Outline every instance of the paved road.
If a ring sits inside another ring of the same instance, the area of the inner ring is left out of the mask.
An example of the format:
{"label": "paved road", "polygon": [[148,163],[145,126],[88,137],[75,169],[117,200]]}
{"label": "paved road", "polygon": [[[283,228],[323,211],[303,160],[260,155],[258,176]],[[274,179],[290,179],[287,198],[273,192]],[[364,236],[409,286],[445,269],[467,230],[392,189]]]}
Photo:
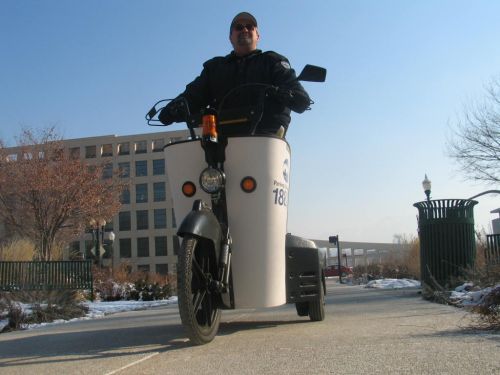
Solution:
{"label": "paved road", "polygon": [[19,331],[0,335],[0,374],[139,374],[428,374],[500,374],[500,335],[473,332],[462,329],[468,322],[468,317],[462,310],[423,301],[416,290],[375,290],[354,286],[339,285],[329,280],[325,322],[313,322],[297,317],[293,306],[270,309],[225,312],[218,337],[211,344],[200,347],[190,347],[183,333],[176,305],[151,310],[116,314],[97,320],[71,323],[23,332]]}

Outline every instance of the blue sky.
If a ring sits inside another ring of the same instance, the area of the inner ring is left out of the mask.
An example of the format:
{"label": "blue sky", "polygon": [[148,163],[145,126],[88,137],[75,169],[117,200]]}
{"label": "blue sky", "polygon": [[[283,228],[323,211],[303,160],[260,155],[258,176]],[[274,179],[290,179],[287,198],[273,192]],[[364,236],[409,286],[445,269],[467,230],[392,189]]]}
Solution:
{"label": "blue sky", "polygon": [[[475,184],[465,180],[447,155],[446,144],[452,133],[452,126],[467,102],[481,99],[485,84],[500,74],[500,2],[492,0],[390,1],[189,1],[57,1],[0,0],[0,137],[12,145],[22,126],[36,128],[55,125],[65,139],[110,134],[123,135],[158,131],[145,125],[144,114],[156,100],[177,95],[201,70],[203,61],[230,52],[228,36],[231,18],[240,11],[249,11],[257,17],[261,36],[260,49],[276,51],[287,56],[297,72],[307,63],[327,67],[328,75],[325,84],[304,83],[315,103],[311,112],[294,116],[287,137],[292,149],[291,185],[288,229],[295,234],[325,239],[334,233],[349,241],[391,242],[394,234],[417,235],[416,209],[411,204],[424,199],[421,183],[426,172],[433,183],[432,198],[466,198],[493,187]],[[498,195],[480,198],[475,210],[477,227],[489,230],[490,210],[500,207]]]}

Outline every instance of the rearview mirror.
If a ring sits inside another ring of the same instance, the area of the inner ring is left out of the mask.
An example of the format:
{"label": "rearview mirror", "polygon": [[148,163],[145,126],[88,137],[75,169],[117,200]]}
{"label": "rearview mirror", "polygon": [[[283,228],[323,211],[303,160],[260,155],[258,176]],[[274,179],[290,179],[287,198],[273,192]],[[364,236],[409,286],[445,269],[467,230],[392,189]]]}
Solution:
{"label": "rearview mirror", "polygon": [[297,79],[300,81],[321,82],[324,82],[326,78],[326,74],[327,70],[324,68],[308,64],[308,65],[305,66],[300,74]]}

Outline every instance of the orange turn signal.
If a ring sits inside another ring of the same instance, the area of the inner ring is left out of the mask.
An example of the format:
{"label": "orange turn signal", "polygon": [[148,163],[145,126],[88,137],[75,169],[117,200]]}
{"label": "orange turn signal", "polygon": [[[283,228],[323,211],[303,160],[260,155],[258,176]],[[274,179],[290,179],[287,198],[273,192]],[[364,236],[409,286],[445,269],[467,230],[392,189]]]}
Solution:
{"label": "orange turn signal", "polygon": [[212,115],[208,114],[210,115],[203,115],[203,128],[202,133],[204,137],[208,137],[213,139],[217,139],[216,119],[216,115]]}
{"label": "orange turn signal", "polygon": [[189,181],[186,181],[182,186],[182,190],[183,194],[187,197],[191,197],[195,195],[196,191],[196,187],[193,182]]}
{"label": "orange turn signal", "polygon": [[256,188],[257,184],[255,179],[252,177],[248,176],[243,178],[240,184],[241,187],[244,192],[249,193],[253,192]]}

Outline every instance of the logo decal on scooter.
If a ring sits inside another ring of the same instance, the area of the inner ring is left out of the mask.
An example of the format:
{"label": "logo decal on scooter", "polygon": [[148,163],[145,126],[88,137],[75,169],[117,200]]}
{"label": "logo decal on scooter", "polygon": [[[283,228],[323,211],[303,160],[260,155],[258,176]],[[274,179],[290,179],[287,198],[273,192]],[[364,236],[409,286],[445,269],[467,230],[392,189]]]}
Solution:
{"label": "logo decal on scooter", "polygon": [[289,162],[286,158],[283,164],[283,177],[286,183],[287,182],[288,184],[289,174]]}

